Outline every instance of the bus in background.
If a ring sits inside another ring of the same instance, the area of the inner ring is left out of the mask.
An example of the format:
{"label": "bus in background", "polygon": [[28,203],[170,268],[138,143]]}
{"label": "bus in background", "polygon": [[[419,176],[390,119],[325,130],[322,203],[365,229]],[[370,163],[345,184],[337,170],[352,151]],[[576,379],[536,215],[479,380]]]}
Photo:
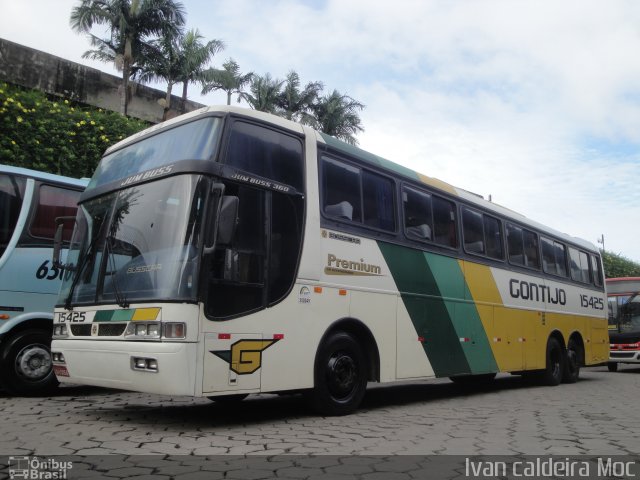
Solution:
{"label": "bus in background", "polygon": [[607,364],[609,371],[616,372],[620,363],[640,364],[640,277],[606,278],[608,302],[610,349],[609,360]]}
{"label": "bus in background", "polygon": [[603,364],[609,356],[601,256],[593,245],[543,226],[467,192],[405,168],[299,124],[262,112],[226,106],[206,108],[154,126],[108,149],[81,198],[61,293],[55,312],[52,351],[54,370],[60,381],[171,395],[205,396],[221,402],[238,401],[252,393],[303,391],[316,411],[334,416],[351,412],[361,403],[368,381],[383,382],[448,376],[458,382],[490,381],[498,372],[531,373],[550,385],[577,381],[581,365]]}
{"label": "bus in background", "polygon": [[[80,193],[87,184],[87,180],[79,180],[22,168],[0,165],[0,387],[14,394],[29,395],[46,393],[59,383],[53,374],[50,351],[53,311],[62,278],[62,270],[52,265],[51,258],[57,217],[75,216]],[[63,240],[68,244],[74,224],[72,219],[64,223]]]}

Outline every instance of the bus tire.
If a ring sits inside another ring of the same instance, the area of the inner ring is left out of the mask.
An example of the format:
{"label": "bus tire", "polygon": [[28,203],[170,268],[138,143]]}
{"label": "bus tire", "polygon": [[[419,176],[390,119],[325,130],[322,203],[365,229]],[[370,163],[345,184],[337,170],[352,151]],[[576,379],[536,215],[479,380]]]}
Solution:
{"label": "bus tire", "polygon": [[316,359],[314,371],[314,389],[308,393],[308,399],[313,409],[322,415],[335,416],[350,414],[358,408],[364,396],[367,382],[366,362],[361,346],[352,336],[344,332],[338,332],[333,334],[320,346]]}
{"label": "bus tire", "polygon": [[565,366],[565,354],[562,346],[556,337],[550,337],[547,342],[546,355],[546,366],[541,378],[543,384],[550,386],[555,386],[561,383]]}
{"label": "bus tire", "polygon": [[618,369],[618,363],[616,362],[608,362],[607,365],[608,371],[611,372],[616,372]]}
{"label": "bus tire", "polygon": [[582,350],[579,344],[573,339],[569,340],[569,341],[565,355],[565,359],[562,380],[565,383],[576,383],[579,378],[582,354]]}
{"label": "bus tire", "polygon": [[49,334],[42,330],[31,329],[18,332],[9,338],[1,353],[0,382],[10,393],[25,396],[49,394],[59,383],[53,371],[50,348],[51,338]]}

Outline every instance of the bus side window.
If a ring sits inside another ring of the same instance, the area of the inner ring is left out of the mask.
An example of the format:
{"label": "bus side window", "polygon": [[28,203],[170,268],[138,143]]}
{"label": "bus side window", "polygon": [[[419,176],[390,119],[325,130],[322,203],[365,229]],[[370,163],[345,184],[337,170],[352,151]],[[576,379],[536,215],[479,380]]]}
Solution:
{"label": "bus side window", "polygon": [[402,193],[403,199],[404,225],[407,237],[415,240],[424,241],[428,241],[432,240],[433,223],[432,216],[432,208],[431,195],[408,188],[405,188]]}
{"label": "bus side window", "polygon": [[589,259],[587,254],[574,248],[570,247],[569,250],[571,278],[576,281],[583,283],[590,283]]}
{"label": "bus side window", "polygon": [[303,159],[302,144],[300,139],[257,125],[236,120],[232,128],[226,160],[227,164],[244,171],[252,173],[293,187],[300,192],[304,192],[303,170]]}
{"label": "bus side window", "polygon": [[434,240],[437,244],[453,248],[457,247],[456,223],[455,208],[455,204],[443,198],[433,195]]}
{"label": "bus side window", "polygon": [[496,218],[485,214],[483,215],[484,225],[484,230],[487,256],[494,259],[501,260],[504,258],[502,234],[501,222]]}
{"label": "bus side window", "polygon": [[[29,227],[29,232],[32,237],[41,239],[52,240],[54,236],[56,227],[55,221],[56,217],[75,216],[77,209],[77,203],[80,192],[44,184],[39,187],[37,208]],[[73,222],[65,222],[65,226],[63,232],[63,241],[67,242],[70,241],[73,230]]]}
{"label": "bus side window", "polygon": [[322,166],[323,208],[325,215],[342,220],[347,220],[361,222],[361,184],[360,179],[361,171],[357,168],[329,158],[323,157]]}
{"label": "bus side window", "polygon": [[566,260],[566,249],[565,245],[545,237],[541,237],[542,255],[543,268],[544,272],[564,277],[567,277]]}
{"label": "bus side window", "polygon": [[464,248],[468,253],[484,254],[485,252],[484,236],[482,214],[478,212],[465,207],[462,207],[462,214],[463,236]]}
{"label": "bus side window", "polygon": [[507,238],[509,259],[510,263],[523,266],[534,269],[540,269],[540,263],[538,243],[538,237],[535,232],[507,223]]}
{"label": "bus side window", "polygon": [[363,193],[364,204],[363,209],[364,223],[368,226],[389,231],[395,231],[395,218],[394,183],[388,178],[364,170],[362,171]]}
{"label": "bus side window", "polygon": [[594,284],[599,287],[603,286],[603,277],[602,273],[601,264],[599,260],[599,257],[595,255],[590,255],[593,274]]}

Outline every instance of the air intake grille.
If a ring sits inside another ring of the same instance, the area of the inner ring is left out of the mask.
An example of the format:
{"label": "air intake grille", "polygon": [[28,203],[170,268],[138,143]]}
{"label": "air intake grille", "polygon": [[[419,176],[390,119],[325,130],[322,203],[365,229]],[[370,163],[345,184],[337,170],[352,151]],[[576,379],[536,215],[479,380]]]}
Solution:
{"label": "air intake grille", "polygon": [[[98,336],[121,336],[126,328],[127,323],[99,323],[98,326]],[[91,333],[92,324],[85,324],[83,325],[71,325],[71,331],[74,336],[92,336]]]}

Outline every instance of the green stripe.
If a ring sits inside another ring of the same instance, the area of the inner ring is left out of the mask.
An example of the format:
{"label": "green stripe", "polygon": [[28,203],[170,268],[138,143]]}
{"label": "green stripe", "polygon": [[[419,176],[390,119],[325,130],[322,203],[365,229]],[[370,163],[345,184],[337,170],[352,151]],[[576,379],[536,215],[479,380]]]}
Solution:
{"label": "green stripe", "polygon": [[471,372],[452,320],[453,304],[444,300],[424,252],[381,242],[379,246],[392,275],[416,330],[417,336],[424,338],[423,347],[436,376],[447,376],[455,374]]}
{"label": "green stripe", "polygon": [[[428,253],[385,243],[378,243],[416,330],[417,336],[424,337],[423,346],[436,375],[440,377],[458,374],[497,372],[498,368],[476,307],[466,285],[463,273],[457,260],[445,256]],[[469,342],[461,342],[461,338],[470,338]]]}
{"label": "green stripe", "polygon": [[103,322],[130,321],[135,313],[135,309],[126,309],[122,310],[110,310],[100,311],[96,312],[93,322]]}
{"label": "green stripe", "polygon": [[463,272],[458,261],[444,256],[426,253],[426,257],[431,270],[437,273],[435,277],[438,287],[446,301],[460,343],[461,338],[469,338],[470,342],[461,342],[463,352],[473,374],[497,372],[498,368],[480,317],[465,280]]}

